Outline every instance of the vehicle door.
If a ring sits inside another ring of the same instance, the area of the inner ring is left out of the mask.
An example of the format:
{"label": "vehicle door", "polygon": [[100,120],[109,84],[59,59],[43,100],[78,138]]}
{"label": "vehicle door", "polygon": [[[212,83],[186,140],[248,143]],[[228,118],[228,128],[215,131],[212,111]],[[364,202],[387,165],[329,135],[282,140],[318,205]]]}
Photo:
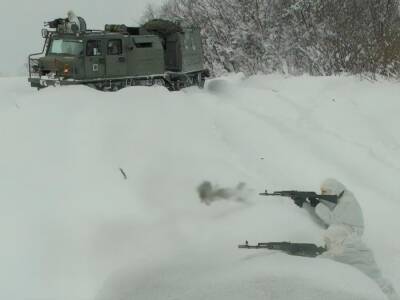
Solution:
{"label": "vehicle door", "polygon": [[178,40],[175,34],[172,36],[167,38],[166,45],[166,66],[167,70],[176,71],[180,71],[179,62],[179,54],[180,54],[178,46]]}
{"label": "vehicle door", "polygon": [[108,39],[107,42],[106,68],[107,72],[107,77],[122,77],[127,75],[127,57],[126,52],[125,41],[121,38],[115,38],[111,39]]}
{"label": "vehicle door", "polygon": [[104,41],[100,39],[90,39],[92,40],[87,40],[86,45],[85,66],[86,78],[90,79],[99,78],[103,78],[105,75],[105,53]]}

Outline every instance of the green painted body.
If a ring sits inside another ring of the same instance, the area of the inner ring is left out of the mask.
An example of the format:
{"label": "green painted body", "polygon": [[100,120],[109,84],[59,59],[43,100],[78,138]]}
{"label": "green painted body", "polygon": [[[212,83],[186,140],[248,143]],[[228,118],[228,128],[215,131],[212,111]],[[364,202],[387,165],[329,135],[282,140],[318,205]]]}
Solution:
{"label": "green painted body", "polygon": [[[33,58],[35,54],[31,55],[29,59],[30,69],[29,81],[33,87],[41,88],[50,85],[63,84],[86,84],[101,89],[114,88],[118,89],[130,85],[151,85],[157,80],[173,91],[189,85],[202,85],[209,72],[203,68],[203,55],[200,30],[196,28],[182,28],[178,31],[162,35],[157,32],[146,30],[142,28],[130,28],[130,30],[112,30],[119,29],[118,25],[107,25],[110,31],[86,31],[75,33],[65,33],[54,31],[47,35],[43,53],[40,58]],[[163,20],[161,25],[174,23]]]}

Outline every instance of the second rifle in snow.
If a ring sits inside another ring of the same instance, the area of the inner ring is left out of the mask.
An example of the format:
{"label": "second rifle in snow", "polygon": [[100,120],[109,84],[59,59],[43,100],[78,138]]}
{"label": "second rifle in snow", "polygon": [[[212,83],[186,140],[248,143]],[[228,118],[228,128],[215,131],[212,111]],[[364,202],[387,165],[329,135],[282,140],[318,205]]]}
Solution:
{"label": "second rifle in snow", "polygon": [[270,193],[269,194],[267,190],[263,193],[258,194],[264,196],[277,196],[288,197],[292,199],[295,203],[297,206],[302,207],[305,202],[308,202],[311,206],[315,207],[320,201],[325,201],[330,202],[334,204],[337,204],[339,196],[335,195],[321,195],[314,192],[304,191],[287,190],[285,191],[277,191]]}
{"label": "second rifle in snow", "polygon": [[263,242],[256,245],[249,245],[247,240],[245,244],[239,245],[238,248],[243,249],[264,249],[275,250],[283,252],[290,255],[297,256],[311,257],[315,257],[321,254],[326,251],[326,248],[317,246],[317,245],[309,243],[302,243],[280,242]]}

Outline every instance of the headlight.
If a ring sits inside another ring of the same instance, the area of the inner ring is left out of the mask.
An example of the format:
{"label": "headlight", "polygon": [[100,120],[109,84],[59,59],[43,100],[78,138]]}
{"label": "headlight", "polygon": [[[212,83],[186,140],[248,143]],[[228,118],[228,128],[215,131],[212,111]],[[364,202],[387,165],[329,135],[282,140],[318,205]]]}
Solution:
{"label": "headlight", "polygon": [[70,72],[71,70],[69,65],[67,64],[65,64],[63,70],[64,75],[66,75],[70,74]]}

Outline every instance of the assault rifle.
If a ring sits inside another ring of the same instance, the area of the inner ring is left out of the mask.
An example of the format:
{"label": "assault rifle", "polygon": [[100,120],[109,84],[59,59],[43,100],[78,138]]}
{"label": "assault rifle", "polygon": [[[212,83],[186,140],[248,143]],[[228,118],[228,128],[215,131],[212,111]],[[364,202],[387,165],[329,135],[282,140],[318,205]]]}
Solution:
{"label": "assault rifle", "polygon": [[45,22],[44,21],[44,26],[47,27],[54,29],[57,29],[59,25],[64,25],[66,23],[68,19],[58,18],[51,21]]}
{"label": "assault rifle", "polygon": [[244,245],[239,245],[238,248],[243,249],[263,249],[276,250],[281,251],[290,255],[298,256],[311,257],[315,257],[321,254],[327,250],[323,247],[318,247],[317,245],[309,243],[302,243],[280,242],[263,242],[256,245],[249,245],[247,240]]}
{"label": "assault rifle", "polygon": [[338,199],[339,199],[341,195],[340,196],[334,195],[320,195],[314,192],[302,191],[296,191],[292,190],[284,191],[277,191],[272,193],[268,193],[267,190],[263,193],[258,194],[264,196],[277,196],[290,197],[293,201],[294,199],[295,204],[301,207],[303,206],[304,202],[308,202],[310,205],[314,207],[322,200],[336,204],[338,203]]}

